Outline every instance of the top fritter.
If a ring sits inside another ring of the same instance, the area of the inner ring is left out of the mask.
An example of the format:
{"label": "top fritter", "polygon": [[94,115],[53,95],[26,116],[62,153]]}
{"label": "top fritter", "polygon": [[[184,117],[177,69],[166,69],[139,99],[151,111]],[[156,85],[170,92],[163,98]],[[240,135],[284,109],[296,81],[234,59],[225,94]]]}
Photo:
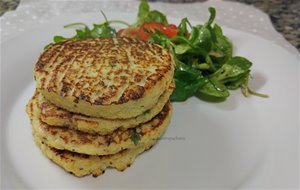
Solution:
{"label": "top fritter", "polygon": [[35,66],[35,78],[37,83],[37,87],[48,100],[59,107],[75,112],[94,117],[102,117],[114,119],[119,118],[129,118],[137,116],[150,109],[155,105],[159,98],[172,82],[174,70],[174,65],[172,56],[168,51],[156,45],[134,39],[126,38],[94,38],[74,41],[68,40],[54,45],[48,48],[40,57]]}

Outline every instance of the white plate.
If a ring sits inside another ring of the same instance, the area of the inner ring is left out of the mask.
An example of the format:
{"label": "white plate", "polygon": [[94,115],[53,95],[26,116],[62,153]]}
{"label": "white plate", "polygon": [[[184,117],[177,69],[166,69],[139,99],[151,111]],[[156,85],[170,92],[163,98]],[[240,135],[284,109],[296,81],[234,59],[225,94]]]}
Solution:
{"label": "white plate", "polygon": [[[209,103],[192,98],[183,103],[174,103],[174,113],[172,122],[161,141],[152,149],[138,157],[134,164],[123,172],[108,170],[104,175],[97,178],[90,177],[78,178],[69,174],[47,159],[34,144],[29,121],[25,112],[25,106],[34,91],[33,72],[33,65],[42,51],[44,46],[51,41],[53,36],[58,34],[69,35],[74,31],[61,28],[64,24],[81,21],[88,23],[103,22],[98,12],[83,15],[57,19],[45,25],[39,25],[17,37],[1,44],[1,64],[2,68],[1,77],[2,81],[1,86],[1,146],[2,150],[1,169],[2,186],[8,188],[69,188],[73,189],[104,188],[202,188],[240,188],[247,187],[274,188],[297,188],[299,173],[298,169],[299,109],[299,59],[289,53],[285,50],[261,38],[235,30],[225,28],[225,32],[232,40],[235,47],[235,54],[247,57],[254,63],[252,71],[253,80],[249,83],[252,89],[269,94],[271,98],[265,99],[257,97],[244,98],[239,91],[234,91],[226,101],[221,103]],[[135,15],[116,13],[106,13],[109,18],[125,19],[132,23],[135,19]],[[173,18],[174,23],[179,21]]]}

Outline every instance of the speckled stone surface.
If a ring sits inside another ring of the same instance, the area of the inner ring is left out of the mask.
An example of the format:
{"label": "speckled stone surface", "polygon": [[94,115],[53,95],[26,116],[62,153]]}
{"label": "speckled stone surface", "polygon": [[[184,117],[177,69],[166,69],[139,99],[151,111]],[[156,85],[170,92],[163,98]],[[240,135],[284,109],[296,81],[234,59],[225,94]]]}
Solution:
{"label": "speckled stone surface", "polygon": [[0,0],[0,16],[4,14],[5,12],[16,9],[16,8],[18,5],[20,1],[21,0]]}
{"label": "speckled stone surface", "polygon": [[[282,34],[286,39],[300,51],[300,0],[228,0],[233,1],[244,3],[255,7],[263,11],[269,15],[272,22],[276,30]],[[3,15],[7,11],[16,9],[20,1],[21,0],[0,0],[0,15]],[[161,1],[167,2],[178,3],[202,2],[206,0],[158,0]],[[154,1],[159,1],[157,0],[151,0]]]}
{"label": "speckled stone surface", "polygon": [[244,3],[255,6],[269,15],[272,22],[276,30],[282,34],[283,34],[286,39],[300,51],[300,0],[230,0]]}

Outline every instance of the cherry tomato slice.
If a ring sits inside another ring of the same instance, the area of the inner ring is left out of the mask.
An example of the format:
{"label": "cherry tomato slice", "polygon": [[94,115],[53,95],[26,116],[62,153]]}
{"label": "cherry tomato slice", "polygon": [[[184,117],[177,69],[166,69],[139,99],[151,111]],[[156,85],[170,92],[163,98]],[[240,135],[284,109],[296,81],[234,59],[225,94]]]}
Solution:
{"label": "cherry tomato slice", "polygon": [[176,36],[178,32],[178,28],[174,24],[164,25],[160,23],[153,22],[149,22],[147,23],[143,23],[139,30],[139,36],[141,40],[145,40],[146,41],[150,36],[150,34],[146,31],[155,32],[156,29],[160,31],[164,34],[168,36],[168,37],[172,37]]}
{"label": "cherry tomato slice", "polygon": [[138,28],[132,28],[122,29],[118,31],[118,33],[120,36],[124,36],[134,38],[138,38],[142,40],[146,41],[150,38],[150,34],[147,32],[151,32],[155,33],[156,30],[158,30],[164,34],[171,38],[172,37],[176,36],[178,32],[178,30],[177,26],[173,24],[166,25],[160,24],[162,23],[150,22],[145,22]]}
{"label": "cherry tomato slice", "polygon": [[162,32],[169,37],[171,37],[171,38],[177,35],[178,31],[178,30],[177,26],[173,24],[168,24],[170,25],[167,25],[162,28]]}

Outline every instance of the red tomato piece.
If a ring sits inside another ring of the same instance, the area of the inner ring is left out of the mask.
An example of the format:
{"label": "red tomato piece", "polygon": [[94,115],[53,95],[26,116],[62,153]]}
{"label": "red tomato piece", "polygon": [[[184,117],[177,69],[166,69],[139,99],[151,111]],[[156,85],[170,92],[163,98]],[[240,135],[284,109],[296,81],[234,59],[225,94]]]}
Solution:
{"label": "red tomato piece", "polygon": [[142,24],[139,29],[139,35],[140,39],[146,41],[150,36],[150,34],[146,31],[152,32],[154,33],[156,29],[161,31],[163,26],[164,26],[164,25],[160,23],[150,22],[146,22]]}
{"label": "red tomato piece", "polygon": [[173,24],[168,24],[170,25],[167,25],[162,28],[162,32],[169,37],[171,37],[171,38],[177,35],[178,31],[178,30],[177,26]]}
{"label": "red tomato piece", "polygon": [[166,25],[160,24],[162,23],[149,22],[147,23],[143,23],[139,30],[139,35],[140,39],[144,40],[146,41],[150,36],[150,34],[146,31],[149,31],[155,33],[155,29],[156,30],[162,31],[161,32],[169,37],[173,37],[177,35],[178,31],[178,30],[177,26],[173,24]]}
{"label": "red tomato piece", "polygon": [[118,33],[120,36],[124,36],[134,38],[138,38],[142,40],[147,41],[150,37],[149,31],[155,33],[156,30],[158,30],[164,34],[171,38],[177,35],[178,31],[178,30],[177,26],[173,24],[166,25],[160,24],[162,23],[150,22],[145,22],[138,28],[132,28],[122,29],[118,31]]}

